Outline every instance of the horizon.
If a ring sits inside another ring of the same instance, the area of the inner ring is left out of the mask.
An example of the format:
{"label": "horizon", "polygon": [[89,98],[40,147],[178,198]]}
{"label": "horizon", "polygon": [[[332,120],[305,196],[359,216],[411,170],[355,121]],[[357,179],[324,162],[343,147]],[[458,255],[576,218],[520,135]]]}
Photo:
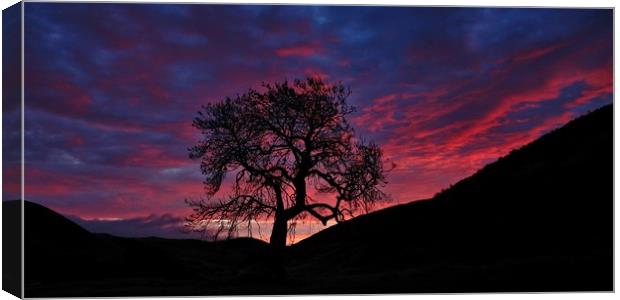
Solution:
{"label": "horizon", "polygon": [[[190,124],[200,106],[258,87],[261,81],[270,82],[313,76],[342,82],[353,90],[348,102],[358,109],[349,119],[360,136],[376,142],[397,167],[388,174],[386,190],[394,200],[379,208],[428,198],[502,156],[589,111],[613,103],[612,70],[612,9],[468,8],[235,5],[196,6],[177,4],[66,4],[26,3],[26,63],[25,132],[25,198],[82,221],[82,226],[129,236],[144,232],[163,237],[175,237],[171,229],[191,212],[182,200],[204,196],[199,162],[188,159],[188,150],[201,136]],[[18,197],[16,182],[5,182],[3,201]],[[5,162],[4,174],[13,174],[18,166]],[[113,20],[122,26],[98,23],[97,18]],[[18,111],[16,107],[4,117],[13,121]]]}
{"label": "horizon", "polygon": [[[177,216],[166,213],[162,215],[152,214],[144,217],[126,218],[99,218],[85,219],[78,216],[60,213],[62,216],[93,233],[101,234],[108,234],[120,237],[135,238],[149,238],[186,239],[203,239],[212,240],[210,236],[200,232],[182,232],[184,221]],[[296,221],[296,225],[300,225],[301,232],[296,232],[288,237],[292,240],[286,243],[291,245],[301,241],[327,228],[337,224],[334,220],[329,220],[326,226],[314,219]],[[248,230],[247,226],[241,226],[232,238],[254,238],[268,243],[269,239],[271,220],[258,220],[253,223],[259,226],[266,226],[261,230]],[[565,123],[542,134],[538,139],[510,150],[518,150],[554,131],[562,128],[569,123],[600,109],[614,105],[610,103],[586,112]],[[451,183],[449,187],[443,188],[430,198],[413,200],[401,203],[392,203],[376,208],[368,213],[399,205],[434,199],[437,194],[450,188],[455,185]],[[455,184],[472,176],[489,165],[499,161],[509,153],[494,160],[474,172],[458,180]],[[13,199],[3,199],[3,201],[22,201]],[[26,199],[26,202],[36,203]],[[132,228],[128,232],[127,228]]]}

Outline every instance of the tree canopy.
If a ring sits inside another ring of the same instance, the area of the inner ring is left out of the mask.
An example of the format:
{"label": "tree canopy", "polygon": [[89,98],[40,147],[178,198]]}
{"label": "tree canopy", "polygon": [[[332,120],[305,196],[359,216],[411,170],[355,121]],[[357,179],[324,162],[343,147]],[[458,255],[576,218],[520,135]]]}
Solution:
{"label": "tree canopy", "polygon": [[[187,201],[194,211],[187,219],[189,227],[196,228],[216,223],[219,231],[234,232],[240,224],[247,223],[249,227],[253,221],[262,218],[273,218],[274,222],[270,243],[277,246],[285,246],[289,220],[310,217],[316,218],[325,225],[330,219],[339,222],[352,217],[361,211],[368,212],[376,202],[387,198],[381,189],[386,183],[381,149],[375,144],[356,138],[354,130],[346,117],[355,111],[346,101],[352,91],[340,83],[332,84],[316,78],[263,85],[261,90],[249,89],[246,93],[225,99],[220,102],[204,105],[193,122],[193,126],[201,131],[202,138],[197,144],[189,149],[191,159],[199,160],[207,198]],[[333,198],[330,202],[310,197],[309,189],[314,189],[313,194]],[[231,182],[230,191],[220,192],[228,175]]]}

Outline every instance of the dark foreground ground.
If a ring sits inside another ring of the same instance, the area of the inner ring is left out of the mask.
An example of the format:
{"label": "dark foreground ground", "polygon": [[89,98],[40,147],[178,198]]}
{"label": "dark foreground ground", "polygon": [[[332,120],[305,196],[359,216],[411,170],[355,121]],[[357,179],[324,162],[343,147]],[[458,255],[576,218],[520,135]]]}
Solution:
{"label": "dark foreground ground", "polygon": [[[384,209],[329,228],[289,248],[282,257],[274,257],[265,243],[250,239],[240,239],[213,243],[194,240],[170,240],[155,238],[132,239],[92,234],[58,214],[34,203],[26,202],[25,297],[80,296],[222,295],[341,293],[492,292],[613,291],[613,109],[608,106],[580,118],[499,160],[430,199]],[[16,209],[20,202],[3,202],[4,209]]]}

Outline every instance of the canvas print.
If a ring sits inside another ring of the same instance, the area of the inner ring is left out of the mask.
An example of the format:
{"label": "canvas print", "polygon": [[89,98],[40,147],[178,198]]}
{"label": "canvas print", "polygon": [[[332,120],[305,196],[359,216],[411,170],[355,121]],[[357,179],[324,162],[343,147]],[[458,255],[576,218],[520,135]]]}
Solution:
{"label": "canvas print", "polygon": [[613,9],[603,8],[542,8],[371,6],[24,2],[3,11],[3,189],[4,289],[20,297],[103,297],[504,292],[613,291]]}

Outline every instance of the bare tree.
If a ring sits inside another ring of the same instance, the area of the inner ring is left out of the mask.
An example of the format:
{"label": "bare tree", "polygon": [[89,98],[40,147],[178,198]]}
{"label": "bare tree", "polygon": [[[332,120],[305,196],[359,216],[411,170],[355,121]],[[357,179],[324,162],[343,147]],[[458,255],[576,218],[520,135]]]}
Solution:
{"label": "bare tree", "polygon": [[[205,177],[204,184],[207,198],[199,200],[186,200],[194,211],[187,219],[189,227],[196,228],[216,223],[220,231],[225,230],[230,234],[242,223],[251,226],[252,222],[261,218],[273,218],[273,227],[269,244],[278,247],[285,247],[289,220],[314,217],[326,225],[329,220],[340,222],[352,217],[360,211],[368,212],[376,202],[387,198],[380,188],[386,184],[381,149],[373,143],[366,143],[355,138],[353,129],[346,118],[355,109],[346,102],[351,90],[341,84],[330,84],[320,79],[310,79],[263,85],[263,91],[251,89],[246,93],[220,102],[203,106],[192,125],[201,131],[203,138],[197,145],[189,149],[191,159],[200,160],[201,170]],[[215,198],[227,175],[234,177],[230,193],[224,198]],[[329,203],[310,198],[308,189],[313,187],[318,194],[333,197]]]}

